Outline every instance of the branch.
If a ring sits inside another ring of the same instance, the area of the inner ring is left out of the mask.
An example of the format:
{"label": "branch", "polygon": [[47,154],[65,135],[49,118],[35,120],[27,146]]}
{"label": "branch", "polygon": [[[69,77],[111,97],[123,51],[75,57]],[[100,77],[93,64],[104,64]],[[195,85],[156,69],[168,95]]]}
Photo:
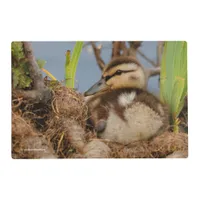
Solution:
{"label": "branch", "polygon": [[142,42],[143,41],[131,41],[133,42],[129,42],[130,46],[130,48],[134,48],[136,50],[141,46]]}
{"label": "branch", "polygon": [[32,47],[30,42],[22,42],[24,51],[25,57],[28,61],[29,65],[29,69],[30,75],[33,81],[33,90],[24,91],[22,90],[18,90],[16,91],[18,95],[26,99],[30,99],[35,101],[38,102],[42,102],[40,101],[46,102],[50,99],[52,94],[50,90],[45,86],[43,78],[41,72],[37,63],[35,57],[33,53]]}
{"label": "branch", "polygon": [[137,51],[141,56],[155,67],[158,67],[156,63],[150,59],[143,53],[138,49],[137,50]]}
{"label": "branch", "polygon": [[100,55],[101,51],[101,48],[97,48],[94,42],[91,42],[92,47],[94,52],[97,63],[100,69],[100,70],[104,70],[103,69],[105,66],[105,64],[103,60]]}
{"label": "branch", "polygon": [[155,76],[160,74],[161,68],[159,67],[155,67],[157,68],[145,68],[145,73],[147,78],[152,77],[150,76]]}
{"label": "branch", "polygon": [[141,46],[142,42],[143,41],[133,41],[131,42],[129,41],[130,48],[128,50],[128,55],[131,56],[132,56],[137,59],[137,51],[140,46]]}
{"label": "branch", "polygon": [[92,43],[90,42],[84,42],[83,47],[84,48],[90,45]]}
{"label": "branch", "polygon": [[19,98],[28,99],[35,102],[41,102],[46,103],[51,99],[52,95],[51,91],[47,88],[46,89],[36,90],[26,90],[28,91],[20,90],[16,90],[15,93],[16,91],[16,96]]}
{"label": "branch", "polygon": [[122,54],[123,56],[127,56],[128,54],[128,49],[125,42],[121,42],[120,47],[123,52]]}
{"label": "branch", "polygon": [[161,64],[162,55],[163,51],[164,43],[163,41],[159,41],[157,45],[157,66],[160,66]]}
{"label": "branch", "polygon": [[132,48],[129,48],[128,51],[128,55],[133,57],[138,60],[136,54],[137,53],[136,49]]}
{"label": "branch", "polygon": [[129,53],[129,55],[136,57],[136,53],[139,53],[140,57],[141,56],[155,67],[156,67],[160,66],[158,65],[153,61],[147,57],[144,53],[139,50],[139,47],[141,47],[142,41],[131,41],[133,42],[129,42],[130,46]]}
{"label": "branch", "polygon": [[113,43],[112,50],[112,58],[120,56],[120,45],[121,47],[120,43],[122,42],[111,42]]}
{"label": "branch", "polygon": [[36,90],[40,90],[44,88],[45,88],[44,82],[42,76],[41,72],[37,63],[34,54],[33,56],[33,52],[32,47],[30,42],[22,42],[23,44],[24,52],[25,56],[27,59],[29,63],[29,67],[30,75],[33,81],[33,88]]}

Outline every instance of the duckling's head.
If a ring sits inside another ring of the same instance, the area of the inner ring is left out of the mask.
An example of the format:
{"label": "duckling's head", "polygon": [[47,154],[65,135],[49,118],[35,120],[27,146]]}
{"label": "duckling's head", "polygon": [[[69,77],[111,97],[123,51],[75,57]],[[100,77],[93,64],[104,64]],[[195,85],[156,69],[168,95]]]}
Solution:
{"label": "duckling's head", "polygon": [[94,84],[90,89],[86,91],[84,95],[87,96],[93,95],[93,94],[105,92],[110,90],[114,90],[120,88],[138,88],[142,89],[146,87],[145,80],[145,75],[144,71],[139,62],[132,57],[126,56],[122,56],[114,59],[107,65],[103,71],[101,80]]}

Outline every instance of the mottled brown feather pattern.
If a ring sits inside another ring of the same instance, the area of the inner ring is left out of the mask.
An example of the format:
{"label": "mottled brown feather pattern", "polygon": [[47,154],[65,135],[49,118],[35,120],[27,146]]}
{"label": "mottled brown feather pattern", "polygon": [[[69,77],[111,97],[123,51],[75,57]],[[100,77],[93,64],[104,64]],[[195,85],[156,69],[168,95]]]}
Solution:
{"label": "mottled brown feather pattern", "polygon": [[[150,93],[146,91],[144,91],[140,89],[136,89],[136,95],[137,93],[135,100],[137,102],[141,102],[147,105],[152,109],[159,114],[159,115],[164,116],[168,115],[168,107],[164,104],[156,97]],[[161,105],[162,109],[163,107],[164,113],[159,109],[158,110],[158,105]]]}
{"label": "mottled brown feather pattern", "polygon": [[150,93],[149,92],[138,89],[137,90],[136,89],[137,93],[135,100],[135,102],[141,102],[147,105],[148,106],[157,113],[159,114],[162,119],[163,123],[163,125],[159,131],[158,131],[157,135],[158,135],[164,131],[168,127],[169,123],[169,109],[167,105],[162,103],[159,99]]}
{"label": "mottled brown feather pattern", "polygon": [[[110,109],[113,109],[118,116],[123,120],[126,121],[124,114],[126,107],[120,106],[118,102],[118,97],[123,93],[130,93],[134,91],[136,91],[136,96],[133,102],[133,103],[140,102],[148,106],[149,107],[161,116],[165,129],[168,124],[168,110],[167,106],[166,106],[159,101],[160,100],[148,92],[140,89],[135,88],[123,88],[121,89],[112,90],[106,93],[103,93],[100,95],[95,96],[90,99],[87,104],[88,104],[89,109],[91,112],[91,120],[95,122],[93,123],[96,124],[99,120],[104,119],[104,120],[108,119]],[[98,104],[94,107],[91,106],[91,102],[95,101],[98,97],[100,99],[99,104]],[[132,104],[128,105],[131,106],[131,105]],[[160,105],[159,107],[157,106]]]}
{"label": "mottled brown feather pattern", "polygon": [[118,65],[130,63],[134,63],[140,66],[142,65],[137,61],[137,60],[130,56],[122,56],[115,58],[109,62],[106,68],[106,72],[107,71],[117,66]]}

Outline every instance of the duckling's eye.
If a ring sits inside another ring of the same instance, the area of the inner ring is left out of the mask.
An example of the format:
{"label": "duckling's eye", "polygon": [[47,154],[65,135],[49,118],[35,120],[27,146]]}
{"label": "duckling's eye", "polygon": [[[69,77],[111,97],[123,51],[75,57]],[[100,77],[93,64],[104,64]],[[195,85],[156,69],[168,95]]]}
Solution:
{"label": "duckling's eye", "polygon": [[107,81],[113,76],[106,76],[105,79],[105,81]]}
{"label": "duckling's eye", "polygon": [[115,75],[121,75],[122,73],[122,71],[121,70],[117,70],[115,73]]}

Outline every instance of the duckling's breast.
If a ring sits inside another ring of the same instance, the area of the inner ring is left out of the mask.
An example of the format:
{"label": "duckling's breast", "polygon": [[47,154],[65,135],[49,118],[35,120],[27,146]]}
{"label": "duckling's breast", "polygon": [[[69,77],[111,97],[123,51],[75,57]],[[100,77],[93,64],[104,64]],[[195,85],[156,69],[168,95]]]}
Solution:
{"label": "duckling's breast", "polygon": [[125,120],[124,120],[116,113],[114,109],[111,109],[107,120],[107,125],[104,131],[101,135],[100,137],[106,139],[125,144],[140,140],[148,139],[156,135],[161,127],[163,126],[163,122],[161,116],[160,116],[153,110],[145,104],[144,104],[140,102],[134,102],[134,103],[126,108],[123,113]]}

